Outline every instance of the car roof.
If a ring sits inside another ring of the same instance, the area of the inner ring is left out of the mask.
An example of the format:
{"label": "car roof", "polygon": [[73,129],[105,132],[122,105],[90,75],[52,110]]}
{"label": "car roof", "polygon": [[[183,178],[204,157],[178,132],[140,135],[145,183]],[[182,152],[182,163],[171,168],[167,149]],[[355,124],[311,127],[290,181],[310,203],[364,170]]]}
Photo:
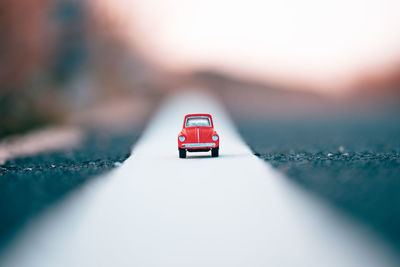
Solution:
{"label": "car roof", "polygon": [[191,117],[194,116],[192,117],[199,116],[206,116],[211,118],[212,116],[209,114],[202,113],[199,113],[195,114],[187,114],[185,117],[185,118],[190,117]]}

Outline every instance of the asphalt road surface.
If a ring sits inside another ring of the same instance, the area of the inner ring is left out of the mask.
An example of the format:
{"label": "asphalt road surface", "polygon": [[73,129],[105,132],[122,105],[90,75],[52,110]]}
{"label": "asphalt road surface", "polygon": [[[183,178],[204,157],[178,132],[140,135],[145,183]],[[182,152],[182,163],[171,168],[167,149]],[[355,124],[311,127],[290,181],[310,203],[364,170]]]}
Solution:
{"label": "asphalt road surface", "polygon": [[61,199],[93,178],[114,168],[129,157],[132,144],[137,140],[142,129],[132,125],[129,129],[92,129],[86,131],[84,139],[80,145],[60,150],[43,152],[38,154],[10,159],[0,167],[0,253],[23,227],[26,223]]}
{"label": "asphalt road surface", "polygon": [[[380,239],[357,223],[342,216],[320,201],[290,182],[278,172],[255,156],[242,140],[224,112],[210,97],[193,93],[174,97],[167,101],[154,118],[123,165],[102,177],[92,180],[60,203],[54,206],[27,226],[3,254],[0,261],[0,266],[205,266],[398,266],[397,258]],[[211,158],[209,153],[193,153],[186,159],[178,159],[176,139],[181,127],[183,116],[187,113],[213,113],[215,126],[221,137],[220,158]]]}
{"label": "asphalt road surface", "polygon": [[247,120],[236,120],[240,132],[255,154],[287,176],[291,180],[309,192],[323,199],[339,210],[360,221],[387,240],[399,254],[400,250],[400,131],[399,111],[387,113],[361,114],[351,113],[339,116],[312,117],[292,119],[273,119],[263,118]]}

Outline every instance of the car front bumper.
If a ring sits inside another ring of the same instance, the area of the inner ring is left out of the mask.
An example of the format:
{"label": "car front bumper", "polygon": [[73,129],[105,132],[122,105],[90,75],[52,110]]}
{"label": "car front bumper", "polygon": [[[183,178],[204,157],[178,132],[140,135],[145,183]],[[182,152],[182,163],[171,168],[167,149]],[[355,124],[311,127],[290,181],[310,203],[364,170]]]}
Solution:
{"label": "car front bumper", "polygon": [[208,148],[215,147],[216,145],[216,143],[183,143],[185,144],[181,144],[182,148]]}

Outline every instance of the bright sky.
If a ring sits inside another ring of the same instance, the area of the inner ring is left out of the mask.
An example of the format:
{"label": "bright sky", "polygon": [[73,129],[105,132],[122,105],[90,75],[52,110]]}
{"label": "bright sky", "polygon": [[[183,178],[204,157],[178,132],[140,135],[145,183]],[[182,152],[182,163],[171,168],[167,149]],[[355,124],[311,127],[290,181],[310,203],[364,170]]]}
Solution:
{"label": "bright sky", "polygon": [[254,0],[116,0],[112,1],[98,0],[104,2],[112,12],[120,16],[128,35],[153,60],[163,66],[177,70],[185,70],[198,67],[213,67],[261,79],[268,77],[307,80],[323,85],[331,84],[324,90],[330,90],[347,82],[347,78],[361,70],[400,59],[400,0],[394,0]]}

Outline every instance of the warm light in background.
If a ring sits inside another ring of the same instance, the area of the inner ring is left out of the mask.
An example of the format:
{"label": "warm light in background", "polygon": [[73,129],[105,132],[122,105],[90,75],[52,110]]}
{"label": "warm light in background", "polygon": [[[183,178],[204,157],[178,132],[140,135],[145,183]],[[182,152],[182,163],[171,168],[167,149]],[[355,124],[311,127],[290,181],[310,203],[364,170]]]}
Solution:
{"label": "warm light in background", "polygon": [[125,32],[149,58],[161,65],[174,70],[187,70],[193,68],[212,67],[251,77],[311,81],[318,85],[324,86],[325,90],[336,91],[345,86],[351,76],[361,71],[400,59],[400,0],[337,0],[333,1],[309,0],[273,0],[267,1],[245,0],[236,1],[228,0],[125,0],[111,1],[98,0],[108,8],[111,13],[115,12],[124,26]]}

